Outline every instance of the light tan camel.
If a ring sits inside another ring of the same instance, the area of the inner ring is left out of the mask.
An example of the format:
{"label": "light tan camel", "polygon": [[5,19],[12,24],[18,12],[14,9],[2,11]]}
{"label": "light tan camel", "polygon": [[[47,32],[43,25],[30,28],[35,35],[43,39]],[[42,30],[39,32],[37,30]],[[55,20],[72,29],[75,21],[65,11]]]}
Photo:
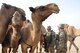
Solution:
{"label": "light tan camel", "polygon": [[77,53],[78,53],[79,48],[78,48],[74,42],[75,38],[78,36],[80,36],[80,29],[77,29],[73,26],[69,26],[68,24],[64,24],[64,29],[67,33],[68,37],[69,42],[70,40],[69,52],[70,53],[70,50],[73,43],[74,48],[75,47],[77,51]]}
{"label": "light tan camel", "polygon": [[[56,4],[52,3],[51,3],[49,4],[48,4],[44,6],[39,6],[34,8],[32,7],[29,8],[32,13],[31,15],[32,19],[32,24],[27,23],[29,24],[25,23],[24,23],[21,31],[22,35],[21,37],[23,38],[21,38],[22,42],[21,40],[22,53],[29,53],[26,51],[28,47],[31,47],[32,48],[30,52],[31,53],[33,53],[35,49],[35,48],[39,42],[40,41],[41,33],[41,28],[42,22],[46,19],[53,13],[59,13],[60,9],[59,8]],[[24,44],[24,42],[25,42],[25,43]]]}

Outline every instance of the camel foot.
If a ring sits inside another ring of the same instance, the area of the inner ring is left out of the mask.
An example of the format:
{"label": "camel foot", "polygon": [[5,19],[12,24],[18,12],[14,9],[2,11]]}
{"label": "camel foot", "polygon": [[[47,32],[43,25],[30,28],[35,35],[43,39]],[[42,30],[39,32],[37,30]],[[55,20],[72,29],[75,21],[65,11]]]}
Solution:
{"label": "camel foot", "polygon": [[77,53],[79,52],[79,49],[77,47]]}
{"label": "camel foot", "polygon": [[38,52],[41,53],[43,52]]}

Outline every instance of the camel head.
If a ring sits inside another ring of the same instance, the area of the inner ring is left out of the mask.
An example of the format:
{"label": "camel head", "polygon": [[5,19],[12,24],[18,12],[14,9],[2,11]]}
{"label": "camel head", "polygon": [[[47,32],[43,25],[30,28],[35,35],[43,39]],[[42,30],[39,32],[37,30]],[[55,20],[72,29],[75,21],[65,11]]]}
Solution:
{"label": "camel head", "polygon": [[39,6],[34,8],[33,7],[29,7],[29,8],[32,13],[32,20],[36,20],[37,22],[37,20],[41,22],[48,18],[48,16],[49,16],[53,13],[59,13],[60,10],[57,4],[53,3],[48,4],[43,6]]}
{"label": "camel head", "polygon": [[69,26],[68,24],[64,24],[64,30],[67,31]]}
{"label": "camel head", "polygon": [[[5,18],[5,19],[10,19],[11,21],[10,17],[11,19],[15,11],[17,11],[22,15],[22,19],[25,20],[26,19],[25,15],[25,11],[23,9],[13,6],[9,4],[3,3],[1,7],[0,14],[0,16],[3,16],[4,14]],[[7,18],[7,17],[8,17],[9,18]]]}
{"label": "camel head", "polygon": [[13,25],[18,27],[18,28],[22,26],[23,22],[21,14],[17,11],[13,14],[12,21],[12,23]]}
{"label": "camel head", "polygon": [[64,27],[67,28],[70,26],[68,24],[64,24]]}

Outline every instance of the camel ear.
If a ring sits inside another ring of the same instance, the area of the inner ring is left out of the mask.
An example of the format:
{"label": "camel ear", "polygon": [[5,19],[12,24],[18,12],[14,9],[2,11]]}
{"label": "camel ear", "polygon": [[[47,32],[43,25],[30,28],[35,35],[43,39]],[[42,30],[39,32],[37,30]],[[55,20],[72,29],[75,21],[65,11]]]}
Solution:
{"label": "camel ear", "polygon": [[2,3],[4,5],[8,5],[6,3]]}
{"label": "camel ear", "polygon": [[31,7],[29,7],[29,8],[31,12],[35,12],[35,8]]}
{"label": "camel ear", "polygon": [[10,7],[11,6],[5,3],[2,3],[6,9],[9,9]]}

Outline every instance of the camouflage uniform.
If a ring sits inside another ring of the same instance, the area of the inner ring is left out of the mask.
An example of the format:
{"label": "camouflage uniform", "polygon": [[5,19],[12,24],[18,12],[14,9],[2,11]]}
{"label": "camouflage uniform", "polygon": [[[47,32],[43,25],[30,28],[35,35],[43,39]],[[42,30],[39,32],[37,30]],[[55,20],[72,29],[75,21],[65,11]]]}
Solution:
{"label": "camouflage uniform", "polygon": [[63,30],[59,32],[58,39],[57,49],[56,53],[67,53],[67,36],[66,32],[65,32],[63,27],[60,29]]}
{"label": "camouflage uniform", "polygon": [[45,49],[47,53],[49,48],[50,47],[54,47],[55,41],[54,43],[55,39],[55,32],[51,30],[51,31],[46,33],[45,42]]}

